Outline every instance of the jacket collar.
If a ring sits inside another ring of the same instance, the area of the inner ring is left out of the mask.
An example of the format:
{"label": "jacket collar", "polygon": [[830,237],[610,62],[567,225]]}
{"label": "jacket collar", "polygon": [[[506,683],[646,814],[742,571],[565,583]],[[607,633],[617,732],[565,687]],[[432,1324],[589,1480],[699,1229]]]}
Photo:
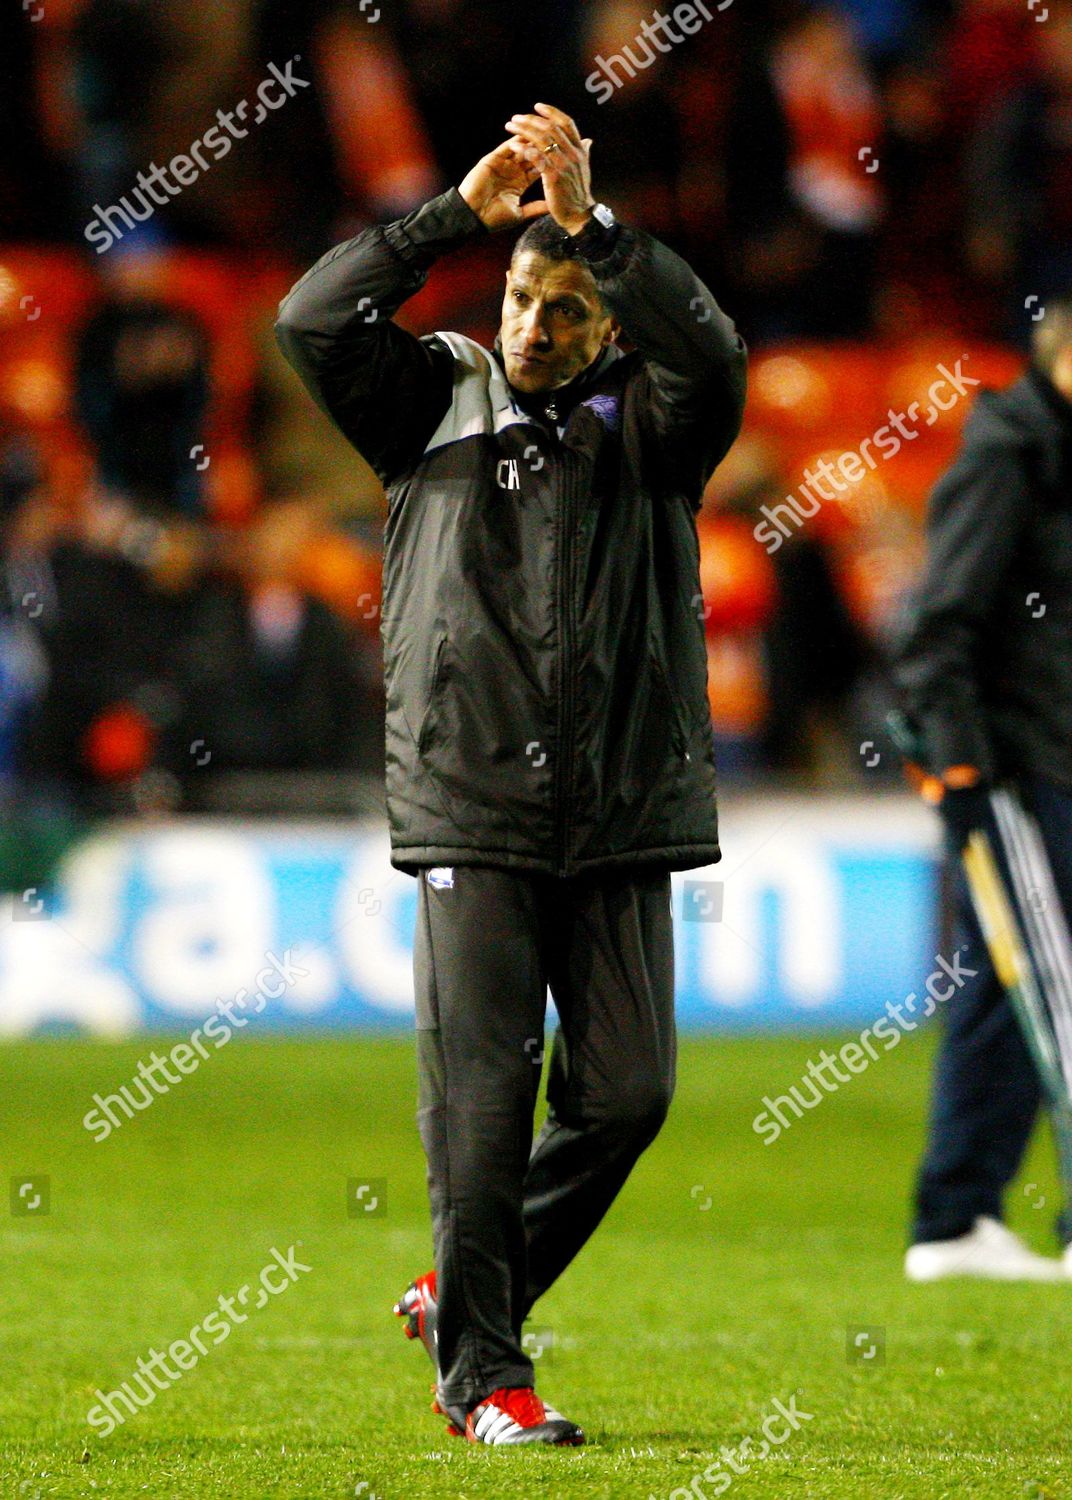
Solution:
{"label": "jacket collar", "polygon": [[[506,381],[512,401],[523,412],[555,427],[564,426],[574,408],[591,390],[601,377],[620,355],[620,351],[613,345],[607,345],[591,364],[565,385],[549,392],[523,393]],[[505,368],[502,355],[501,335],[497,335],[493,347],[494,357],[505,376]]]}

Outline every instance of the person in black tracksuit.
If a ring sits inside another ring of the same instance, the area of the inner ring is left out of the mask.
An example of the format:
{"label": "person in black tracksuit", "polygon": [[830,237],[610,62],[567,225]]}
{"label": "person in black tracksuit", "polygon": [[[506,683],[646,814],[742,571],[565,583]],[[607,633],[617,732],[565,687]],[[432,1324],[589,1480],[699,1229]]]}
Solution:
{"label": "person in black tracksuit", "polygon": [[[534,1372],[520,1333],[527,1311],[584,1244],[664,1119],[674,1084],[673,953],[668,872],[716,862],[719,851],[695,517],[706,480],[739,431],[745,391],[746,349],[707,289],[675,254],[638,229],[621,225],[591,197],[587,149],[569,118],[543,105],[510,121],[510,138],[453,188],[401,221],[365,232],[326,255],[282,301],[277,329],[282,348],[316,400],[376,470],[387,488],[382,631],[385,658],[387,790],[393,865],[420,878],[415,960],[421,1134],[427,1154],[436,1253],[439,1403],[460,1428],[491,1392],[530,1390]],[[390,320],[440,256],[465,242],[530,221],[509,269],[501,332],[492,353],[451,332],[417,339]],[[549,1070],[547,1123],[532,1144],[547,986],[561,1018]],[[546,199],[520,207],[520,196],[540,177]],[[636,347],[625,355],[616,345],[621,330]]]}
{"label": "person in black tracksuit", "polygon": [[[929,556],[911,625],[899,648],[895,674],[906,706],[920,729],[930,768],[946,784],[941,806],[955,894],[955,945],[964,947],[964,966],[976,972],[950,1001],[937,1066],[928,1142],[917,1186],[913,1249],[963,1240],[982,1220],[1001,1221],[1003,1196],[1021,1161],[1041,1102],[1039,1080],[1020,1029],[990,961],[957,858],[974,826],[994,831],[989,791],[1009,784],[1038,823],[1065,915],[1072,921],[1072,305],[1071,301],[1051,305],[1036,329],[1031,367],[1010,389],[981,394],[966,425],[961,453],[933,494],[928,521]],[[1012,1274],[1007,1248],[1025,1276],[1046,1276],[1053,1263],[1022,1257],[998,1234],[996,1275]],[[990,1251],[984,1237],[977,1256],[948,1258],[949,1273],[988,1274]],[[941,1259],[928,1267],[917,1261],[923,1275],[939,1274]]]}

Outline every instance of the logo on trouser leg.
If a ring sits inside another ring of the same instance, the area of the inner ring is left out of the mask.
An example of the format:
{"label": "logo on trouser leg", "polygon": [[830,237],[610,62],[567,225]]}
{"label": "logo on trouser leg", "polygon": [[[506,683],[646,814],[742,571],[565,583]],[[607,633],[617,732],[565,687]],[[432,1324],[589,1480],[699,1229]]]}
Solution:
{"label": "logo on trouser leg", "polygon": [[454,867],[433,867],[428,870],[426,878],[428,884],[436,888],[452,888],[454,884]]}

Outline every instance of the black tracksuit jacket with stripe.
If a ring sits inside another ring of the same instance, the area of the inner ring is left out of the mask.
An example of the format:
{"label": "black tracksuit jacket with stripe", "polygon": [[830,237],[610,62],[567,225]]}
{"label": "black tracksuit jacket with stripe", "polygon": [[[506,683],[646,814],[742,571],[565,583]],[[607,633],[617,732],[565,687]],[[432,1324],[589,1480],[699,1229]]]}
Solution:
{"label": "black tracksuit jacket with stripe", "polygon": [[1006,390],[982,392],[967,422],[960,454],[933,491],[928,516],[928,561],[909,624],[898,647],[895,674],[904,704],[922,731],[928,762],[936,772],[961,764],[976,766],[987,780],[1035,774],[1072,789],[1072,408],[1040,370],[1033,368]]}
{"label": "black tracksuit jacket with stripe", "polygon": [[739,431],[746,384],[745,346],[708,291],[679,257],[641,230],[592,224],[574,242],[634,349],[608,348],[571,384],[536,403],[508,386],[499,354],[454,333],[416,338],[390,321],[396,309],[422,286],[437,256],[488,231],[453,188],[401,221],[367,231],[323,256],[281,303],[276,337],[312,395],[380,476],[388,494],[381,631],[385,654],[387,795],[393,865],[410,873],[430,865],[490,865],[564,876],[636,864],[688,869],[720,858],[695,519],[705,482]]}

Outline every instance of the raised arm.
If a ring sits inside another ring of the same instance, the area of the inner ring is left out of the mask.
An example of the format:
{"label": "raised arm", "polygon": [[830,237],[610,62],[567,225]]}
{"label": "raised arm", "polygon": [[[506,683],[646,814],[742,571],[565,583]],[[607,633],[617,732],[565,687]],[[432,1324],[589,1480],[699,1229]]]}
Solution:
{"label": "raised arm", "polygon": [[386,484],[413,465],[451,400],[452,358],[447,349],[432,341],[422,341],[390,321],[399,306],[422,287],[435,257],[481,232],[483,227],[453,189],[402,220],[368,230],[330,251],[309,270],[281,302],[275,332],[282,351],[314,399]]}
{"label": "raised arm", "polygon": [[509,140],[478,162],[458,189],[452,188],[404,219],[366,231],[327,253],[294,287],[280,305],[275,332],[282,351],[316,401],[387,484],[414,466],[452,399],[453,356],[436,338],[419,339],[390,321],[400,305],[423,287],[432,264],[440,255],[490,230],[509,227],[546,210],[542,202],[520,206],[520,197],[536,176]]}
{"label": "raised arm", "polygon": [[644,359],[647,392],[642,404],[651,449],[698,497],[715,467],[739,434],[745,401],[747,361],[746,349],[730,318],[721,310],[710,291],[679,256],[644,231],[622,227],[615,245],[607,246],[602,228],[597,237],[605,241],[584,254],[602,296]]}
{"label": "raised arm", "polygon": [[738,434],[745,400],[747,355],[744,343],[709,291],[680,257],[644,231],[619,224],[607,229],[594,217],[589,158],[591,141],[581,137],[572,119],[550,105],[536,104],[536,114],[513,115],[507,126],[535,155],[540,167],[547,207],[566,233],[572,236],[579,255],[589,267],[604,300],[644,359],[647,385],[646,416],[648,431],[663,464],[680,471],[698,492]]}

